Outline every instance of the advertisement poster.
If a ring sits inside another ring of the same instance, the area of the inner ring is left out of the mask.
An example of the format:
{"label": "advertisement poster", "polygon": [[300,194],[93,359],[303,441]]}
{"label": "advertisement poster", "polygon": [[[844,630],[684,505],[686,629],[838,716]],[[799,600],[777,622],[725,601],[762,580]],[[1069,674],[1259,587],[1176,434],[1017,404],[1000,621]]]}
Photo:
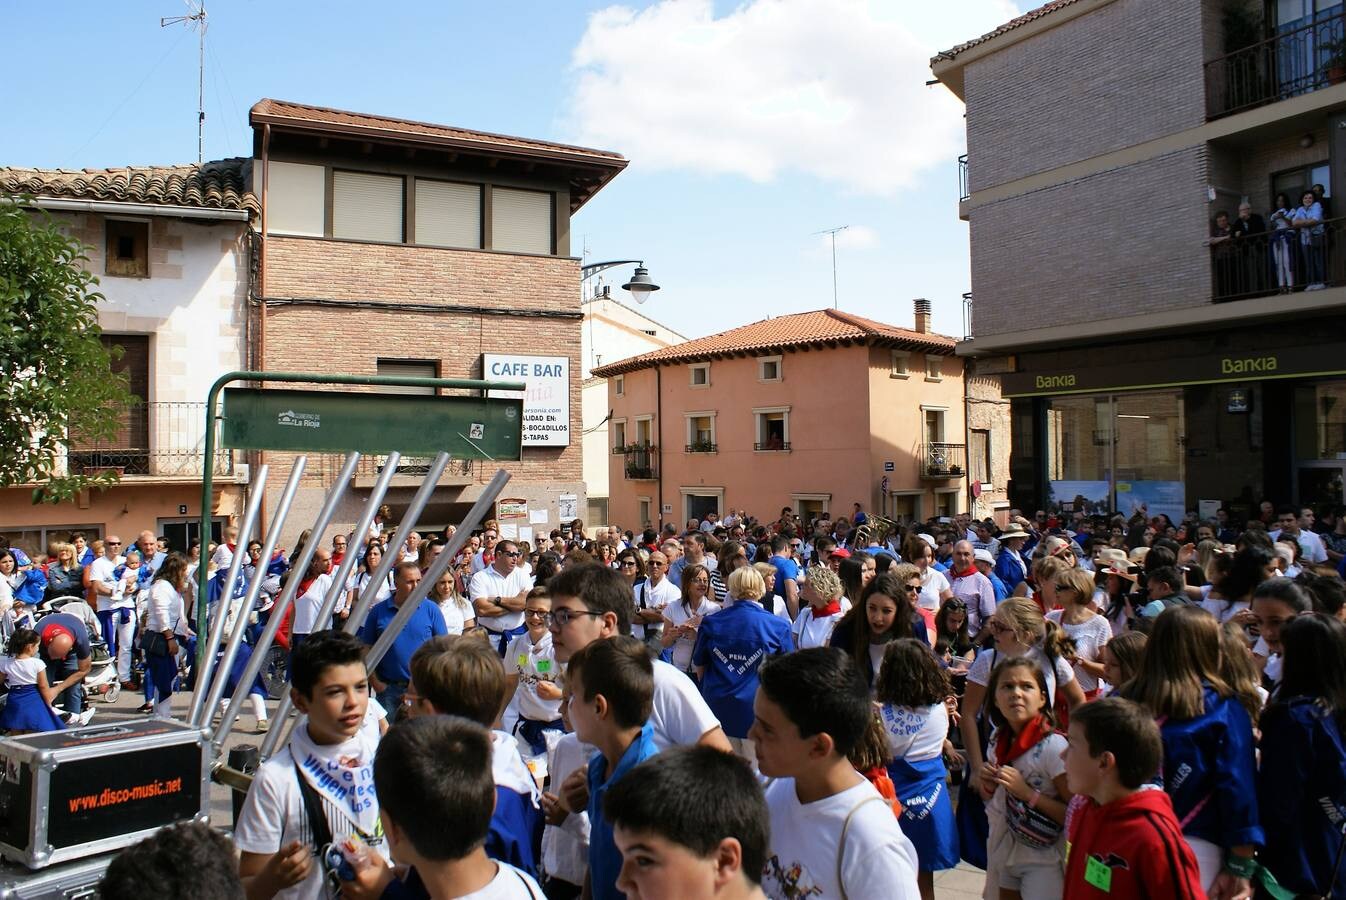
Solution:
{"label": "advertisement poster", "polygon": [[544,356],[483,353],[483,370],[485,379],[493,381],[523,381],[526,386],[526,391],[490,391],[487,396],[495,398],[517,398],[523,400],[522,446],[567,446],[570,442],[569,358],[564,356]]}
{"label": "advertisement poster", "polygon": [[512,519],[527,519],[529,512],[526,499],[515,498],[499,499],[497,503],[497,519],[501,520]]}
{"label": "advertisement poster", "polygon": [[1110,493],[1110,484],[1107,480],[1095,481],[1062,480],[1049,482],[1048,511],[1052,513],[1082,512],[1088,515],[1106,515],[1111,512]]}
{"label": "advertisement poster", "polygon": [[1122,515],[1129,517],[1139,510],[1148,518],[1165,514],[1175,525],[1182,522],[1186,511],[1185,496],[1185,483],[1181,481],[1137,481],[1125,482],[1119,481],[1117,485],[1117,508]]}

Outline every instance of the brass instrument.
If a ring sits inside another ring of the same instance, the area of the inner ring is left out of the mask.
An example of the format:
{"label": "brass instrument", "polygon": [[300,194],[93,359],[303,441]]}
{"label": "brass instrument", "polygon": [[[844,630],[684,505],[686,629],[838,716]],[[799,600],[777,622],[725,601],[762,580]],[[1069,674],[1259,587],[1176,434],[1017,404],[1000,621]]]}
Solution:
{"label": "brass instrument", "polygon": [[856,528],[856,539],[851,543],[854,548],[863,550],[872,541],[885,546],[890,536],[900,531],[900,526],[895,521],[871,512],[866,514],[866,521]]}

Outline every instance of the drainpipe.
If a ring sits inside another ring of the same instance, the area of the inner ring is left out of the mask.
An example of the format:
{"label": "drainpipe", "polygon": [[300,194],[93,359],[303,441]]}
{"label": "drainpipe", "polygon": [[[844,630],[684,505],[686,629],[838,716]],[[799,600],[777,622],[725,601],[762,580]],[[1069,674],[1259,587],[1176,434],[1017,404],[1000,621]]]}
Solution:
{"label": "drainpipe", "polygon": [[[266,308],[264,298],[268,295],[266,287],[266,259],[268,228],[269,154],[269,146],[271,127],[269,123],[263,125],[262,148],[262,173],[261,238],[259,250],[258,277],[259,288],[257,309],[258,315],[257,344],[255,366],[255,371],[265,371]],[[266,499],[263,491],[258,514],[260,523],[267,523],[266,508]],[[264,462],[264,451],[254,451],[255,465],[260,467]]]}
{"label": "drainpipe", "polygon": [[658,443],[658,461],[657,492],[659,531],[662,535],[663,517],[663,481],[664,473],[662,465],[662,454],[664,445],[662,434],[662,405],[661,372],[660,366],[655,365],[656,383],[656,435]]}
{"label": "drainpipe", "polygon": [[976,500],[972,492],[972,467],[970,435],[970,383],[969,366],[970,358],[964,358],[962,362],[963,403],[964,409],[964,424],[965,472],[966,482],[965,491],[968,498],[968,511],[976,517],[974,511]]}

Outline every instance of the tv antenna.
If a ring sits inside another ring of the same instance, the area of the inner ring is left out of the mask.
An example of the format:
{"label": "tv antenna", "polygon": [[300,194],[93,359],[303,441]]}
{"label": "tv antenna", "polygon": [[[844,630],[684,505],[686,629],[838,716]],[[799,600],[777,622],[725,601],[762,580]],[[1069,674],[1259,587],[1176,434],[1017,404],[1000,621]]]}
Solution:
{"label": "tv antenna", "polygon": [[829,235],[831,240],[832,262],[833,287],[834,297],[834,309],[838,309],[836,254],[836,237],[837,233],[848,229],[850,225],[845,225],[834,228],[822,230],[814,234],[825,234]]}
{"label": "tv antenna", "polygon": [[190,15],[161,17],[161,28],[184,23],[189,28],[197,28],[199,38],[198,97],[198,164],[203,163],[203,135],[205,118],[204,105],[204,45],[207,27],[207,13],[205,7],[205,0],[186,0]]}

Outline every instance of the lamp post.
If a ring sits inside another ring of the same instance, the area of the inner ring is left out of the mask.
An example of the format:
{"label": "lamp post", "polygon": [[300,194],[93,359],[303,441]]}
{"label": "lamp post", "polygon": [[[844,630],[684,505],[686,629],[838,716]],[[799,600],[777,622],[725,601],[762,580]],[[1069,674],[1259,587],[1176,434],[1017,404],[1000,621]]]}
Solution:
{"label": "lamp post", "polygon": [[661,288],[650,279],[648,271],[644,266],[642,260],[616,260],[585,265],[581,268],[582,283],[597,274],[610,268],[623,265],[636,265],[633,276],[622,287],[629,292],[639,304],[643,304],[651,293]]}

